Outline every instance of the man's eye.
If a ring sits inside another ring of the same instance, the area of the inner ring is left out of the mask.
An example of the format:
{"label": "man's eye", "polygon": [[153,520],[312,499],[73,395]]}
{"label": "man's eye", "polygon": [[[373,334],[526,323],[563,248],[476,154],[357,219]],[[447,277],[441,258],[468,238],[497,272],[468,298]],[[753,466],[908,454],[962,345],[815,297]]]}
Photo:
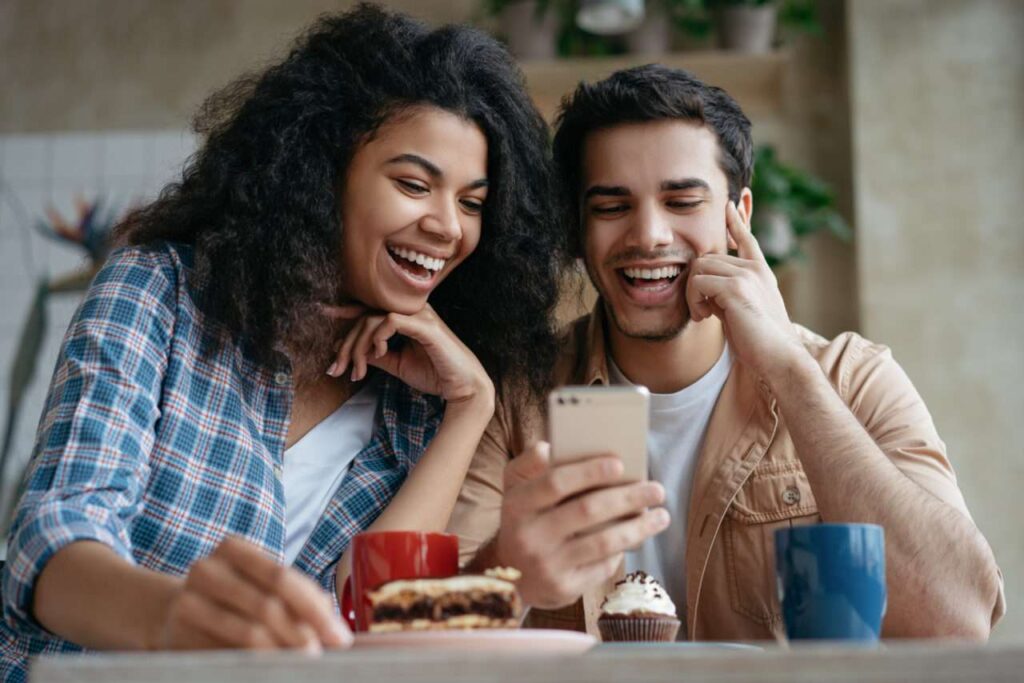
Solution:
{"label": "man's eye", "polygon": [[428,188],[421,184],[403,179],[396,179],[396,182],[405,190],[413,194],[423,194],[428,192]]}
{"label": "man's eye", "polygon": [[667,202],[667,206],[671,208],[678,209],[691,209],[696,207],[703,203],[703,200],[698,200],[689,202],[681,201],[671,201]]}
{"label": "man's eye", "polygon": [[468,211],[472,213],[481,213],[483,206],[483,202],[479,200],[467,198],[460,200],[461,205]]}
{"label": "man's eye", "polygon": [[628,206],[624,204],[618,204],[616,205],[608,205],[596,206],[592,208],[593,213],[598,214],[612,214],[619,213],[626,210]]}

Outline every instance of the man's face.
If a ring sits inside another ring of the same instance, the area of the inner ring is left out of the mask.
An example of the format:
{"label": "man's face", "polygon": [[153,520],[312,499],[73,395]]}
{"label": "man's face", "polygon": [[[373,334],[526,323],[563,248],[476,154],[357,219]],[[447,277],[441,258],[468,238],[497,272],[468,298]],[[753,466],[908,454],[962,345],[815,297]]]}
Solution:
{"label": "man's face", "polygon": [[584,226],[584,256],[588,272],[601,296],[613,324],[627,337],[655,340],[674,339],[691,319],[684,294],[690,261],[706,253],[725,253],[728,247],[725,220],[728,197],[727,180],[717,161],[719,152],[717,138],[707,127],[675,120],[620,125],[591,133],[586,138],[582,162],[581,214]]}

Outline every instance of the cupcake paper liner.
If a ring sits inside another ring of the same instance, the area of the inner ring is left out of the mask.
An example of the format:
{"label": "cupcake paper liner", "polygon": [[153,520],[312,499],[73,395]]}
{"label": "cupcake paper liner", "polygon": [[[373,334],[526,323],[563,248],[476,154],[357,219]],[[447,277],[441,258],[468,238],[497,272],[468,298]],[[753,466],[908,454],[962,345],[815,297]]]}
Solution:
{"label": "cupcake paper liner", "polygon": [[658,618],[636,617],[625,617],[611,618],[603,617],[598,620],[598,625],[603,642],[674,642],[681,622],[677,618],[664,617]]}

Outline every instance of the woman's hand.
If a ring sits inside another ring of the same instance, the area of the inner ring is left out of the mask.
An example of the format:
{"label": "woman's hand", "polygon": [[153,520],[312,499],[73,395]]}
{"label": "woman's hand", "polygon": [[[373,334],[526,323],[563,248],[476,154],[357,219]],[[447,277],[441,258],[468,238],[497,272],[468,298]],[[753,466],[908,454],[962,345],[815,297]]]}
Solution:
{"label": "woman's hand", "polygon": [[[368,313],[358,305],[324,307],[324,312],[336,318],[357,320],[346,335],[328,374],[337,378],[351,367],[351,380],[358,381],[366,376],[368,365],[378,367],[417,390],[444,398],[448,404],[478,402],[494,403],[494,386],[477,358],[455,335],[429,304],[414,315]],[[405,343],[397,350],[388,350],[388,340],[397,334],[405,336]]]}
{"label": "woman's hand", "polygon": [[157,647],[164,649],[197,649],[220,648],[269,649],[288,648],[319,652],[323,649],[349,647],[353,638],[348,628],[335,613],[329,598],[314,582],[294,569],[280,565],[271,557],[255,546],[241,539],[228,537],[210,556],[193,564],[181,588],[172,599],[164,617]]}

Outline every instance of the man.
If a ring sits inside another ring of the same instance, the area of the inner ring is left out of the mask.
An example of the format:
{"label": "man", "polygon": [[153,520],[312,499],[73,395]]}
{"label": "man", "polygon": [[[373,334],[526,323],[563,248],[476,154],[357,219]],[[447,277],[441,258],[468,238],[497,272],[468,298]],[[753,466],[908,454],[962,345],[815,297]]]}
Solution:
{"label": "man", "polygon": [[530,625],[594,630],[601,598],[622,572],[624,551],[640,546],[625,562],[662,577],[684,620],[686,637],[693,640],[760,639],[782,634],[771,535],[776,528],[820,522],[872,522],[885,527],[889,597],[884,637],[953,636],[984,640],[1005,609],[1001,576],[990,549],[970,517],[941,442],[923,402],[887,349],[848,332],[830,341],[790,322],[774,277],[750,231],[752,151],[749,121],[729,95],[680,71],[650,65],[620,72],[597,84],[580,86],[564,106],[553,148],[572,204],[568,217],[574,243],[600,296],[592,314],[574,323],[566,338],[556,384],[642,384],[652,392],[649,462],[652,482],[615,486],[622,466],[606,453],[579,464],[554,466],[550,460],[541,412],[500,408],[482,441],[452,521],[471,567],[511,565],[523,571],[521,593],[533,608]]}

